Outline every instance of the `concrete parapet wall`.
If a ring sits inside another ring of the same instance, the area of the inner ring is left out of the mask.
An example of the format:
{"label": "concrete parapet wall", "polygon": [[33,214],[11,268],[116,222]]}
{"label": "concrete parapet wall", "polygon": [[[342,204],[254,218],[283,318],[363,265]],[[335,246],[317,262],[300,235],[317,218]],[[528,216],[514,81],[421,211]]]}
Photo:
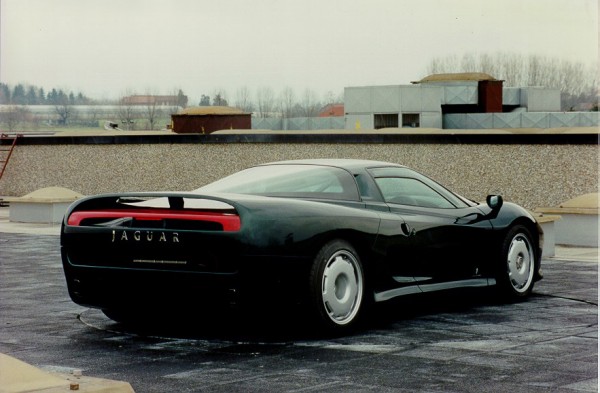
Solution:
{"label": "concrete parapet wall", "polygon": [[578,195],[598,191],[598,145],[594,144],[474,144],[430,143],[424,144],[396,143],[170,143],[18,145],[0,183],[0,196],[21,196],[43,187],[56,186],[64,187],[86,195],[109,192],[140,191],[190,190],[249,166],[270,161],[311,158],[361,158],[402,163],[427,175],[466,197],[482,201],[489,192],[503,194],[506,200],[513,201],[531,209],[542,206],[553,206]]}
{"label": "concrete parapet wall", "polygon": [[527,128],[531,127],[543,129],[565,127],[598,127],[600,124],[600,117],[598,112],[511,112],[507,113],[473,113],[447,114],[443,116],[444,129],[512,129]]}
{"label": "concrete parapet wall", "polygon": [[559,221],[556,222],[556,230],[557,234],[556,239],[556,244],[573,246],[598,247],[599,240],[598,235],[598,215],[586,215],[564,214]]}

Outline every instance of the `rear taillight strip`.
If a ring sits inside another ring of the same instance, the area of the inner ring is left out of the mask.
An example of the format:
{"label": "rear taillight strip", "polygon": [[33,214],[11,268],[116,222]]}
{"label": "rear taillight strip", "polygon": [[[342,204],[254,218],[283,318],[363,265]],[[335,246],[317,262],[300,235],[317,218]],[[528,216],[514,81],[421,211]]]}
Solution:
{"label": "rear taillight strip", "polygon": [[178,220],[201,221],[215,222],[221,224],[224,231],[239,231],[241,227],[241,222],[238,215],[227,213],[192,211],[157,209],[141,209],[137,210],[105,210],[77,211],[72,213],[69,217],[67,223],[71,226],[80,226],[82,221],[86,219],[99,218],[115,219],[120,218],[133,218],[137,220],[148,221],[156,221],[172,219]]}

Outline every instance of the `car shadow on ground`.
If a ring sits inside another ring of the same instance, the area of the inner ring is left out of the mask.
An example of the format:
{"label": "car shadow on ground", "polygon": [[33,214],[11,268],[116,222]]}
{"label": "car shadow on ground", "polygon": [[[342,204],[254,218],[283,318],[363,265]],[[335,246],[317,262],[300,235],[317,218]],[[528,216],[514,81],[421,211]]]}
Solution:
{"label": "car shadow on ground", "polygon": [[[457,317],[476,314],[482,307],[497,306],[506,303],[496,298],[494,291],[477,289],[410,296],[372,306],[362,324],[355,329],[340,334],[325,331],[311,320],[310,314],[299,306],[281,305],[271,305],[267,307],[242,308],[232,307],[206,308],[190,307],[159,313],[154,312],[150,315],[136,316],[127,322],[115,322],[106,317],[100,310],[89,309],[79,314],[79,319],[85,324],[96,329],[122,334],[143,337],[200,340],[215,340],[254,343],[285,343],[329,339],[344,336],[368,334],[372,330],[382,331],[397,329],[400,322],[431,317],[442,314],[450,314]],[[530,299],[541,297],[534,293]]]}

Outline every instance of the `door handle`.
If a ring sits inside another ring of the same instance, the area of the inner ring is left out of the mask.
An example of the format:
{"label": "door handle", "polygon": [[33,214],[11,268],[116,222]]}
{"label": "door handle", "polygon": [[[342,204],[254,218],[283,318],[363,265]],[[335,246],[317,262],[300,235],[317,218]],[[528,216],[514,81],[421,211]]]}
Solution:
{"label": "door handle", "polygon": [[402,232],[407,236],[411,236],[415,233],[413,228],[412,228],[406,223],[402,223],[400,227],[401,227]]}

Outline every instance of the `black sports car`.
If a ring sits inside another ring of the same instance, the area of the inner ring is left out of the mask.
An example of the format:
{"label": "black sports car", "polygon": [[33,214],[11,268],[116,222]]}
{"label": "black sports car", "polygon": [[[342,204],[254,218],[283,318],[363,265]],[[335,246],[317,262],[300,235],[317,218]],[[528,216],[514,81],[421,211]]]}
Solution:
{"label": "black sports car", "polygon": [[523,208],[503,201],[501,196],[489,196],[486,203],[480,204],[461,197],[428,178],[406,167],[392,163],[358,160],[300,160],[270,163],[246,169],[191,192],[133,193],[93,196],[72,203],[65,216],[61,234],[62,258],[70,297],[78,304],[102,309],[111,319],[124,320],[140,310],[151,311],[183,304],[192,305],[217,302],[268,302],[284,299],[290,303],[306,305],[317,322],[327,329],[342,331],[355,325],[371,302],[380,302],[405,295],[463,287],[495,287],[509,299],[527,296],[540,276],[542,232],[535,219]]}

